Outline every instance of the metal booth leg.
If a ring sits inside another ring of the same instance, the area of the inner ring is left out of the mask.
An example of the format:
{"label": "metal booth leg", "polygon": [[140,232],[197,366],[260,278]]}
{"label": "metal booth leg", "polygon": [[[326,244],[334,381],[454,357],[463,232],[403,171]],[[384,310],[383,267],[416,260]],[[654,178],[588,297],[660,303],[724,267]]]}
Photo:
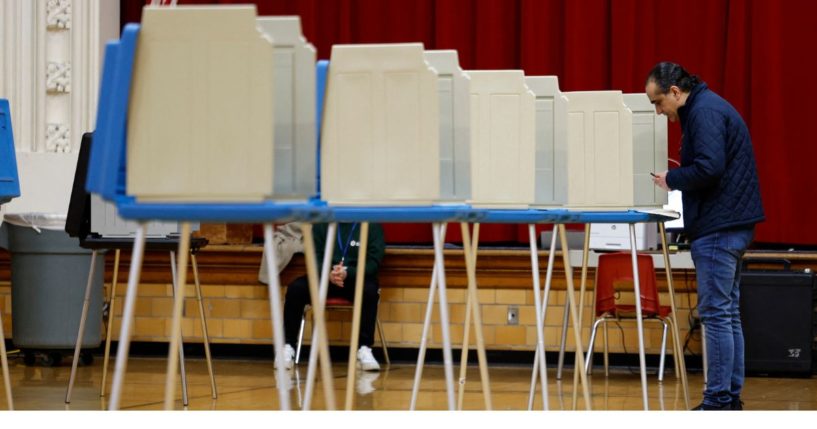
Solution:
{"label": "metal booth leg", "polygon": [[[328,291],[329,276],[331,268],[331,263],[334,251],[335,237],[337,229],[337,223],[333,222],[328,225],[326,238],[319,285],[319,295],[321,304],[325,304]],[[310,351],[307,374],[305,393],[302,409],[306,411],[311,409],[311,403],[316,375],[316,370],[318,355],[318,348],[314,347],[310,347]],[[318,338],[319,332],[313,323],[313,338]],[[329,383],[334,383],[330,380]]]}
{"label": "metal booth leg", "polygon": [[476,261],[478,242],[479,224],[475,224],[474,241],[472,245],[468,224],[463,222],[461,227],[468,279],[468,293],[461,363],[461,378],[458,407],[461,411],[464,394],[464,379],[467,362],[470,319],[470,315],[473,314],[475,331],[477,342],[477,350],[482,388],[486,410],[492,410],[492,405],[490,383],[484,337],[482,327],[481,310],[478,297],[476,277]]}
{"label": "metal booth leg", "polygon": [[106,338],[103,362],[103,371],[100,392],[100,397],[104,397],[106,392],[108,365],[109,361],[113,329],[113,322],[114,318],[116,289],[118,278],[120,256],[121,250],[116,248],[115,252],[114,269],[108,307],[108,320],[106,332]]}
{"label": "metal booth leg", "polygon": [[[189,406],[189,400],[184,353],[183,348],[183,334],[181,331],[181,323],[179,326],[179,361],[181,377],[182,395],[182,402],[184,407]],[[180,287],[177,281],[176,257],[174,251],[169,252],[170,256],[171,269],[173,281],[172,294],[175,302],[175,298],[178,294],[182,293],[182,317],[184,313],[184,299],[186,284]]]}
{"label": "metal booth leg", "polygon": [[[580,288],[580,301],[579,310],[580,316],[579,320],[582,321],[583,305],[586,286],[587,272],[589,256],[589,248],[590,224],[585,224],[582,258],[582,270]],[[561,380],[564,363],[565,349],[567,337],[568,321],[570,310],[567,300],[565,303],[559,354],[558,360],[556,380]],[[593,307],[595,314],[595,301]],[[554,228],[554,235],[556,234],[555,227]],[[574,382],[576,377],[574,373]]]}
{"label": "metal booth leg", "polygon": [[2,318],[2,311],[0,311],[0,360],[2,365],[2,369],[5,389],[8,407],[9,410],[14,410],[13,401],[7,355],[6,353],[5,340]]}
{"label": "metal booth leg", "polygon": [[443,344],[444,369],[446,381],[446,393],[449,410],[455,410],[455,404],[452,355],[447,298],[446,278],[444,269],[443,248],[440,231],[441,225],[437,223],[433,223],[432,230],[434,239],[435,259],[435,263],[437,267],[439,284],[438,293],[438,300],[440,308],[440,319]]}
{"label": "metal booth leg", "polygon": [[126,371],[135,305],[144,252],[146,223],[140,222],[137,228],[132,255],[128,284],[125,300],[120,336],[114,371],[109,410],[118,410],[120,405],[124,376]]}
{"label": "metal booth leg", "polygon": [[345,402],[345,410],[352,410],[354,406],[354,386],[356,375],[356,356],[359,340],[359,334],[362,305],[363,284],[364,278],[368,239],[369,226],[369,222],[361,222],[360,237],[360,246],[357,253],[363,257],[358,257],[357,268],[358,275],[356,276],[352,328],[349,350],[349,356],[347,368],[347,380]]}
{"label": "metal booth leg", "polygon": [[[309,289],[312,304],[313,328],[312,346],[310,348],[310,365],[313,364],[313,352],[317,353],[320,360],[325,403],[328,410],[335,410],[336,406],[335,402],[331,363],[328,345],[328,336],[325,321],[325,292],[322,296],[318,285],[317,265],[311,224],[304,223],[300,225],[303,235],[304,249]],[[327,260],[331,263],[331,251]],[[327,245],[332,244],[327,239]],[[328,282],[328,270],[326,278]]]}
{"label": "metal booth leg", "polygon": [[[549,250],[548,261],[544,290],[541,303],[542,309],[538,322],[540,326],[544,327],[549,299],[549,295],[552,283],[552,277],[555,258],[556,239],[558,235],[557,230],[557,225],[554,225],[551,243]],[[537,381],[537,374],[539,363],[538,353],[545,352],[544,348],[541,350],[537,347],[535,354],[528,402],[528,410],[533,410],[536,383]],[[566,335],[566,329],[563,329],[563,335]],[[543,377],[543,383],[546,383],[546,379]],[[557,385],[561,385],[560,384],[557,378]],[[565,317],[567,317],[567,311],[565,311]],[[562,344],[564,345],[564,339]],[[561,395],[558,397],[561,399]]]}
{"label": "metal booth leg", "polygon": [[[284,343],[284,337],[283,318],[280,291],[280,281],[275,262],[276,260],[275,248],[273,240],[273,227],[271,223],[264,223],[264,242],[267,268],[269,277],[268,286],[270,300],[272,329],[275,359],[281,359],[283,355]],[[276,374],[279,397],[279,405],[281,410],[291,410],[289,394],[285,380],[288,376],[287,371],[283,365],[277,365]]]}
{"label": "metal booth leg", "polygon": [[190,226],[189,222],[182,222],[178,252],[178,264],[174,279],[174,303],[172,317],[171,332],[165,388],[164,405],[165,411],[174,409],[175,391],[175,383],[177,372],[177,365],[181,365],[182,373],[183,399],[184,405],[187,406],[186,381],[184,366],[183,351],[181,347],[181,321],[184,299],[184,287],[186,283],[187,267],[190,245]]}
{"label": "metal booth leg", "polygon": [[641,303],[640,284],[636,247],[635,225],[630,223],[630,243],[632,264],[636,311],[636,316],[638,333],[639,353],[640,370],[642,389],[642,398],[645,411],[649,409],[648,402],[645,357],[643,322]]}
{"label": "metal booth leg", "polygon": [[[424,363],[426,354],[429,329],[430,331],[431,318],[438,279],[437,265],[436,262],[433,266],[428,298],[420,344],[415,372],[415,375],[410,403],[409,410],[415,410],[417,399],[419,392],[419,388],[422,377]],[[441,227],[441,239],[445,241],[446,230],[447,224],[443,223]]]}
{"label": "metal booth leg", "polygon": [[192,251],[190,255],[193,272],[194,282],[196,289],[196,294],[200,317],[204,348],[206,360],[211,387],[211,398],[216,400],[218,396],[213,367],[210,346],[209,337],[204,306],[202,296],[202,291],[199,279],[199,275],[196,256]]}
{"label": "metal booth leg", "polygon": [[[533,292],[534,298],[536,320],[537,340],[534,367],[532,378],[532,388],[529,397],[529,409],[532,409],[532,400],[535,392],[536,372],[536,367],[538,367],[541,384],[541,393],[544,411],[549,409],[547,378],[546,354],[543,327],[544,313],[547,302],[542,302],[540,283],[540,276],[538,248],[536,239],[535,224],[529,224],[528,229],[529,235],[530,255],[532,267]],[[549,268],[553,265],[549,264]]]}
{"label": "metal booth leg", "polygon": [[[570,313],[574,330],[574,338],[576,345],[576,356],[577,368],[574,370],[579,373],[579,377],[582,385],[582,390],[587,411],[592,408],[588,384],[584,366],[584,360],[581,342],[581,323],[577,316],[578,316],[572,270],[569,258],[569,247],[567,241],[567,236],[565,224],[559,224],[558,227],[560,238],[562,253],[567,285],[567,299],[570,309]],[[574,410],[576,407],[576,396],[578,391],[574,377]]]}
{"label": "metal booth leg", "polygon": [[90,301],[90,295],[92,287],[96,262],[97,250],[93,250],[91,256],[91,260],[81,313],[76,343],[75,346],[71,370],[65,400],[65,404],[69,404],[78,366],[81,349]]}
{"label": "metal booth leg", "polygon": [[674,350],[673,357],[678,367],[678,372],[682,383],[685,405],[685,410],[690,408],[688,383],[683,346],[680,339],[679,328],[677,317],[677,308],[676,303],[667,243],[666,237],[665,224],[659,221],[659,234],[661,239],[664,262],[671,308],[671,313],[670,317],[672,321],[671,327],[672,331]]}

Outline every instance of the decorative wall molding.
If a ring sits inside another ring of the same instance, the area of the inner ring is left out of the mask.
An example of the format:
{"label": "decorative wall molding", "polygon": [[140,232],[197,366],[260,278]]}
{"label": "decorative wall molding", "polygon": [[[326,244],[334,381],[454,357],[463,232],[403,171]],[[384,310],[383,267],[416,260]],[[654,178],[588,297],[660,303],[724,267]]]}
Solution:
{"label": "decorative wall molding", "polygon": [[70,129],[68,125],[52,123],[47,125],[46,138],[46,149],[48,152],[63,153],[71,152]]}
{"label": "decorative wall molding", "polygon": [[[119,2],[108,0],[1,0],[0,5],[0,98],[7,98],[10,104],[16,149],[19,155],[18,160],[23,195],[7,206],[9,213],[25,209],[36,211],[39,206],[54,206],[54,202],[40,202],[36,199],[48,194],[65,195],[66,207],[82,133],[94,130],[102,58],[105,43],[119,35]],[[51,165],[63,172],[71,172],[65,177],[55,177],[55,171],[36,171],[44,165]],[[66,155],[63,165],[58,165],[62,158],[50,158],[47,162],[36,159],[40,155],[56,156]]]}
{"label": "decorative wall molding", "polygon": [[49,92],[64,93],[70,93],[71,71],[71,64],[66,62],[56,62],[50,61],[47,66],[46,89]]}
{"label": "decorative wall molding", "polygon": [[71,0],[48,0],[47,7],[47,25],[49,30],[58,29],[71,29],[71,22],[72,4]]}

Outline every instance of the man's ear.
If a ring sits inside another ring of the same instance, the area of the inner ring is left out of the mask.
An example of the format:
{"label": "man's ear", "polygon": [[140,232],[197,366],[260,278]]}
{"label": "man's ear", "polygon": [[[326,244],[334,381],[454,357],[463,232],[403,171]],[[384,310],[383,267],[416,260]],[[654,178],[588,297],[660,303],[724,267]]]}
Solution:
{"label": "man's ear", "polygon": [[674,85],[670,87],[670,91],[675,98],[678,99],[680,96],[682,92],[680,88],[677,86]]}

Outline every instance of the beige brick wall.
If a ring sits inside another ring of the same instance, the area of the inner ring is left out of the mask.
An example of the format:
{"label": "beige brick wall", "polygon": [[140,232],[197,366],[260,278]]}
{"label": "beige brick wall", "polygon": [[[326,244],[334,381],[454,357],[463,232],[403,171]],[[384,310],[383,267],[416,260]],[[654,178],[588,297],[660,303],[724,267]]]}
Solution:
{"label": "beige brick wall", "polygon": [[[267,288],[262,285],[227,285],[202,285],[204,310],[211,341],[215,343],[245,344],[267,344],[271,342],[270,311]],[[479,293],[483,322],[483,332],[487,347],[494,350],[533,350],[536,342],[534,299],[532,291],[481,286]],[[415,348],[419,346],[428,297],[428,290],[421,288],[383,288],[381,296],[379,315],[389,346]],[[133,341],[167,342],[171,323],[172,298],[170,284],[141,284],[136,305]],[[558,350],[566,296],[565,290],[551,291],[545,325],[545,342],[548,350]],[[462,341],[466,306],[466,289],[449,289],[448,294],[452,338],[456,347]],[[193,287],[189,285],[184,306],[183,331],[187,341],[199,342],[203,339],[198,305]],[[612,324],[608,330],[610,352],[631,352],[637,349],[637,339],[634,322],[623,322],[621,330]],[[332,344],[348,343],[351,327],[351,311],[331,311],[328,315],[328,330]],[[7,336],[11,334],[11,309],[9,284],[0,282],[0,307],[3,311],[4,329]],[[679,317],[682,337],[686,335],[689,307],[695,305],[695,294],[678,294]],[[649,353],[657,353],[660,345],[660,324],[646,323],[645,345]],[[118,339],[125,289],[125,284],[119,284],[114,305],[115,313],[113,338]],[[442,341],[437,303],[432,311],[432,326],[429,336],[431,348],[441,347]],[[585,302],[583,337],[585,345],[588,340],[591,326],[590,316],[592,295],[588,291]],[[519,309],[519,325],[509,325],[506,320],[508,309],[511,304]],[[470,339],[472,347],[477,342],[472,324]],[[568,338],[568,347],[572,349],[574,342],[572,334]],[[660,299],[667,304],[668,296],[664,293]],[[309,323],[305,336],[308,340],[310,333]],[[692,348],[698,348],[700,344],[692,343]],[[106,283],[106,297],[110,286]]]}
{"label": "beige brick wall", "polygon": [[[245,344],[269,344],[271,340],[270,312],[267,287],[254,281],[261,252],[241,252],[212,255],[209,272],[203,272],[203,303],[210,338],[214,343]],[[478,276],[484,337],[488,348],[495,350],[533,350],[536,343],[535,317],[533,292],[523,286],[530,283],[526,257],[512,256],[492,263],[503,269]],[[390,346],[412,348],[419,347],[429,290],[418,285],[426,284],[429,273],[413,268],[403,271],[387,268],[382,290],[379,315]],[[140,285],[133,334],[133,341],[164,342],[168,339],[172,301],[169,269],[159,266],[142,276],[144,283]],[[462,343],[466,305],[463,268],[455,266],[449,280],[448,296],[452,338],[456,348]],[[566,297],[563,275],[554,277],[554,289],[549,298],[545,326],[545,342],[548,350],[558,350]],[[694,273],[676,273],[677,304],[682,339],[687,335],[689,308],[695,307]],[[187,341],[202,342],[202,330],[194,287],[189,285],[185,293],[183,329]],[[608,329],[609,349],[613,352],[631,352],[637,349],[637,337],[633,322],[624,322],[620,329],[612,323]],[[351,313],[333,310],[328,316],[328,330],[332,344],[348,343],[351,327]],[[6,338],[11,336],[11,292],[8,280],[0,280],[0,306]],[[117,339],[120,328],[125,285],[121,273],[114,308],[113,338]],[[647,322],[645,340],[648,353],[657,353],[660,342],[661,326]],[[431,348],[441,347],[439,312],[436,305],[432,312],[432,327],[429,335]],[[420,263],[406,255],[395,255],[392,264],[397,267],[429,266],[430,256],[422,256]],[[590,316],[592,295],[589,291],[586,295],[582,336],[584,345],[589,340],[591,323]],[[508,325],[507,318],[509,305],[519,308],[519,325]],[[694,351],[700,351],[700,344],[694,340],[690,345]],[[668,304],[668,297],[665,291],[661,296],[662,304]],[[475,345],[475,333],[471,328],[470,345]],[[568,347],[573,348],[573,334],[568,336]],[[228,271],[233,266],[244,267],[244,271]],[[573,273],[578,287],[579,271]],[[105,288],[107,297],[111,283],[106,283]],[[298,274],[290,272],[285,281]],[[307,340],[311,332],[306,329]],[[397,287],[404,284],[413,287]]]}

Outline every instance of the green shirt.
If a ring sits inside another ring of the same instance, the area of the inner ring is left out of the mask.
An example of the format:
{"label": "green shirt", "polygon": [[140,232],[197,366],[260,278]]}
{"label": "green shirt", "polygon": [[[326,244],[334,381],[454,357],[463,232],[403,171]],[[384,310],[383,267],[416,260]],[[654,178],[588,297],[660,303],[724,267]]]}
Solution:
{"label": "green shirt", "polygon": [[[333,266],[339,263],[343,257],[343,265],[347,267],[347,276],[356,276],[361,224],[339,223],[336,234],[332,239],[335,243],[332,259]],[[365,276],[376,276],[385,253],[385,243],[383,230],[381,225],[376,223],[369,223],[367,246],[367,254]],[[323,262],[328,228],[328,224],[314,224],[313,229],[313,239],[315,246],[316,258],[319,268]]]}

